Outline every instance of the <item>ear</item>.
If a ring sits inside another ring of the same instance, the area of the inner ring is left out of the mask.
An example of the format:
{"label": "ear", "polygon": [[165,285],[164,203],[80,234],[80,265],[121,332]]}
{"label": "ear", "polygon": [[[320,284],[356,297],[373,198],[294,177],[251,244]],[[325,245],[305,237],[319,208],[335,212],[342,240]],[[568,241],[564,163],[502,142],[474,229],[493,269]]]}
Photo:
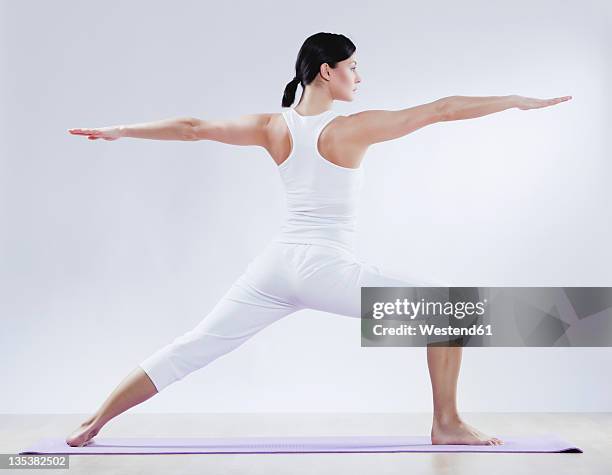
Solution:
{"label": "ear", "polygon": [[329,63],[322,63],[320,67],[320,74],[323,80],[329,81],[331,78],[330,68],[328,64]]}

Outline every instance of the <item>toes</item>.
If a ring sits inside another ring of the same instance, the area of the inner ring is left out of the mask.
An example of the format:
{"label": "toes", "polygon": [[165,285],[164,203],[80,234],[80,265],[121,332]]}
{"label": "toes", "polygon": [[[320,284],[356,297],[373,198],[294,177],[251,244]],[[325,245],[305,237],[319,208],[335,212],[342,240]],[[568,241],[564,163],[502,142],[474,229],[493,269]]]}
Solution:
{"label": "toes", "polygon": [[80,446],[79,445],[74,439],[67,439],[66,442],[69,446],[74,447]]}

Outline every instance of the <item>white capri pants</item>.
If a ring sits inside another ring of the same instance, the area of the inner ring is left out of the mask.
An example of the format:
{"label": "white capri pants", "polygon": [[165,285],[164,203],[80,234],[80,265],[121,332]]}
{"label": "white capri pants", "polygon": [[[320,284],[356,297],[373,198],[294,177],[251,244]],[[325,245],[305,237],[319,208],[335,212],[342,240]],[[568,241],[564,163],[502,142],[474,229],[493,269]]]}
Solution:
{"label": "white capri pants", "polygon": [[421,279],[410,282],[383,274],[378,267],[363,262],[349,251],[313,244],[282,243],[273,241],[250,263],[244,272],[196,327],[173,340],[140,363],[140,367],[145,371],[159,391],[235,349],[264,328],[276,321],[299,310],[308,308],[361,319],[361,287],[406,286],[436,286]]}

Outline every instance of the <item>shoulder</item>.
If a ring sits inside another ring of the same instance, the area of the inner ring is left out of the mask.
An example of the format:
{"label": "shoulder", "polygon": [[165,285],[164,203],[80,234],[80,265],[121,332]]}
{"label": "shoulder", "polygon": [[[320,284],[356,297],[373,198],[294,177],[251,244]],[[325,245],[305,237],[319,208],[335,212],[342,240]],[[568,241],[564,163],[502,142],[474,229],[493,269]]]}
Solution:
{"label": "shoulder", "polygon": [[336,113],[326,125],[324,128],[324,135],[331,136],[335,140],[349,140],[354,133],[357,121],[356,114],[349,114],[347,115]]}
{"label": "shoulder", "polygon": [[444,120],[443,101],[438,101],[398,110],[383,110],[379,109],[365,110],[348,115],[344,121],[338,123],[344,137],[349,140],[359,142],[366,146],[381,142],[398,138],[413,132],[423,127]]}
{"label": "shoulder", "polygon": [[268,118],[266,122],[266,129],[268,136],[272,139],[277,138],[285,133],[287,128],[286,122],[282,116],[283,116],[282,112],[276,112],[267,114]]}

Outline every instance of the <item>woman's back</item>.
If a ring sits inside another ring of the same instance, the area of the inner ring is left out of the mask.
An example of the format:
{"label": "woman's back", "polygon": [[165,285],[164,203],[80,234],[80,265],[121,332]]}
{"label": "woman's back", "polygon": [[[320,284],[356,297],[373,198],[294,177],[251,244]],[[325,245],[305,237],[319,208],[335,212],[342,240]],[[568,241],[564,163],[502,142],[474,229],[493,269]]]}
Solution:
{"label": "woman's back", "polygon": [[289,135],[290,149],[287,157],[277,166],[285,187],[287,203],[287,218],[275,240],[275,242],[317,244],[353,251],[359,194],[363,184],[363,170],[361,166],[354,168],[341,166],[325,158],[320,152],[320,136],[339,115],[336,111],[329,110],[317,115],[303,116],[291,108],[284,108],[281,113]]}

